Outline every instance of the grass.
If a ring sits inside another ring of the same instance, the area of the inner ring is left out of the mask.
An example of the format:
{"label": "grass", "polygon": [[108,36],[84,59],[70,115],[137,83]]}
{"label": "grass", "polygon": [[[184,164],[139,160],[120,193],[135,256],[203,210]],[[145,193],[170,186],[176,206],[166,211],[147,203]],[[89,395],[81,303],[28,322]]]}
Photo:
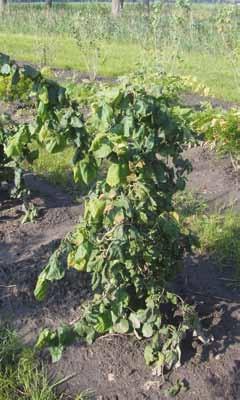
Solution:
{"label": "grass", "polygon": [[[67,399],[71,399],[63,394],[57,394],[56,389],[64,380],[59,381],[53,380],[50,381],[47,372],[47,368],[37,358],[33,350],[22,345],[15,332],[8,327],[2,325],[0,328],[0,400],[18,400],[22,399],[29,400],[62,400]],[[92,390],[87,390],[77,396],[74,400],[94,400],[95,396]]]}
{"label": "grass", "polygon": [[237,279],[240,277],[240,213],[237,212],[230,208],[225,213],[216,213],[210,214],[208,210],[207,203],[201,198],[196,197],[193,193],[186,191],[178,193],[175,199],[175,206],[181,216],[181,223],[184,229],[190,230],[192,232],[199,238],[199,248],[195,250],[201,253],[209,254],[216,258],[221,266],[222,267],[232,265],[235,267]]}
{"label": "grass", "polygon": [[[104,46],[107,59],[106,62],[99,66],[98,74],[108,77],[115,77],[126,74],[136,68],[136,64],[139,59],[140,48],[138,45],[127,43],[120,43],[113,41],[112,43],[108,43]],[[37,36],[22,34],[7,34],[1,33],[0,35],[1,51],[6,53],[16,60],[35,63],[41,63],[40,53],[39,48],[44,45],[46,38]],[[53,43],[53,49],[50,48],[47,56],[49,59],[49,65],[52,67],[57,67],[65,69],[73,69],[84,72],[86,71],[86,66],[80,50],[74,41],[74,40],[66,36],[62,36],[60,41],[58,37],[52,36],[49,43]]]}
{"label": "grass", "polygon": [[[154,44],[157,48],[158,60],[167,71],[187,75],[192,75],[211,89],[212,96],[226,100],[238,102],[240,97],[239,72],[239,31],[237,23],[239,15],[237,6],[231,16],[231,24],[220,25],[232,6],[193,4],[190,13],[186,14],[185,9],[167,5],[155,12],[153,4],[150,19],[146,19],[140,5],[125,5],[121,19],[113,21],[110,15],[110,4],[55,4],[52,13],[46,14],[45,8],[39,4],[27,5],[11,4],[0,26],[0,50],[7,53],[13,58],[27,62],[40,63],[46,62],[48,65],[66,69],[72,68],[86,73],[87,69],[83,54],[73,37],[73,28],[77,21],[78,37],[86,39],[85,52],[91,42],[96,40],[96,47],[104,52],[103,58],[104,62],[99,65],[97,72],[101,76],[114,77],[126,74],[135,70],[138,64],[151,64],[149,53],[153,50]],[[83,19],[78,19],[78,12],[82,13]],[[224,29],[224,36],[219,32]]]}
{"label": "grass", "polygon": [[192,230],[198,234],[200,243],[200,249],[202,252],[211,254],[219,261],[222,266],[234,264],[236,271],[236,275],[240,278],[240,214],[229,209],[226,213],[222,214],[203,215],[199,217],[192,218],[191,225]]}
{"label": "grass", "polygon": [[[240,88],[235,71],[231,63],[227,57],[220,56],[195,51],[189,52],[182,52],[180,58],[177,58],[175,62],[171,63],[169,55],[169,49],[164,49],[160,61],[167,71],[181,75],[191,75],[210,88],[211,95],[217,98],[229,101],[239,102],[240,96]],[[99,65],[98,74],[107,77],[115,77],[124,75],[135,70],[144,56],[143,50],[139,44],[131,43],[120,43],[116,41],[112,41],[112,43],[107,43],[104,47],[106,55],[106,59],[104,63]],[[23,34],[6,34],[0,33],[1,50],[17,60],[34,63],[41,63],[39,47],[44,46],[44,42],[47,38]],[[53,43],[54,49],[48,49],[49,66],[67,69],[74,69],[82,72],[86,72],[86,65],[79,49],[74,40],[66,36],[61,37],[61,40],[53,36],[49,43]]]}
{"label": "grass", "polygon": [[44,150],[40,150],[39,158],[34,162],[32,166],[32,170],[38,174],[41,175],[47,176],[48,180],[54,184],[58,184],[66,188],[68,187],[69,181],[69,177],[71,174],[71,161],[73,154],[73,149],[69,148],[60,153],[55,154],[51,154]]}
{"label": "grass", "polygon": [[194,52],[186,52],[181,56],[181,60],[177,60],[175,64],[172,68],[172,72],[182,75],[190,75],[197,78],[199,82],[204,83],[210,90],[210,95],[214,97],[228,101],[240,102],[240,87],[233,67],[227,57],[223,57],[206,53]]}

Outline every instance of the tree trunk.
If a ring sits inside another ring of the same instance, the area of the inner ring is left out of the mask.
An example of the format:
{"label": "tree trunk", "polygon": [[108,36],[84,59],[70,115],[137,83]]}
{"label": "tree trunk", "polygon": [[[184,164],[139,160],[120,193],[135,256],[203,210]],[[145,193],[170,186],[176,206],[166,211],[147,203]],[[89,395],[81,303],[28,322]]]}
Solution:
{"label": "tree trunk", "polygon": [[121,0],[112,0],[112,14],[115,18],[116,17],[120,15],[121,4]]}
{"label": "tree trunk", "polygon": [[150,0],[143,0],[143,3],[145,11],[149,16],[150,10]]}
{"label": "tree trunk", "polygon": [[52,7],[52,0],[45,0],[46,7],[49,9]]}
{"label": "tree trunk", "polygon": [[124,4],[124,0],[120,0],[120,5],[121,11],[123,8]]}
{"label": "tree trunk", "polygon": [[5,8],[6,8],[7,0],[0,0],[0,15],[3,15]]}

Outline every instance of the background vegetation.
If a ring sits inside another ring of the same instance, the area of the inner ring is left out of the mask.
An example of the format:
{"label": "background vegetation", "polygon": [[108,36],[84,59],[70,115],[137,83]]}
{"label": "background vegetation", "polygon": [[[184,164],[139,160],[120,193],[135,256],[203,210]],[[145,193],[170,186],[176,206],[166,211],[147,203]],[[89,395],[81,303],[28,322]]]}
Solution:
{"label": "background vegetation", "polygon": [[46,11],[45,5],[37,4],[9,4],[1,20],[0,31],[1,50],[9,54],[14,58],[21,60],[64,68],[70,68],[90,73],[91,77],[97,74],[114,77],[136,70],[140,66],[157,62],[167,71],[172,73],[191,74],[210,87],[214,96],[237,102],[239,95],[239,41],[240,37],[239,22],[239,5],[207,4],[192,4],[186,0],[179,0],[175,5],[163,2],[152,4],[148,15],[142,4],[126,4],[121,12],[121,18],[112,18],[110,4],[98,3],[70,4],[54,4],[52,9]]}

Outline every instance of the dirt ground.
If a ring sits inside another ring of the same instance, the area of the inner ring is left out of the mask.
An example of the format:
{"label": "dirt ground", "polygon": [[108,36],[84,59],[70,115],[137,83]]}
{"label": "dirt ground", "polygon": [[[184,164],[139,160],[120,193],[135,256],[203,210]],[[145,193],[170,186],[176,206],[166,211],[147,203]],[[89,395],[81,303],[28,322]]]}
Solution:
{"label": "dirt ground", "polygon": [[[96,390],[97,400],[163,400],[168,398],[165,394],[165,390],[181,378],[189,384],[189,390],[179,394],[176,399],[193,400],[240,400],[240,290],[229,289],[222,278],[228,278],[232,273],[232,267],[226,268],[223,273],[207,255],[199,257],[186,257],[184,271],[177,278],[174,284],[179,293],[190,302],[198,304],[197,308],[204,330],[215,339],[205,346],[197,341],[190,343],[187,339],[183,346],[182,366],[164,377],[153,376],[151,368],[145,366],[143,355],[144,344],[124,336],[109,336],[97,339],[93,345],[89,346],[79,342],[67,349],[59,363],[50,368],[60,376],[76,375],[64,386],[70,394],[89,388]],[[69,272],[65,280],[54,285],[45,301],[39,304],[32,295],[37,276],[62,237],[74,227],[82,212],[82,205],[74,203],[70,196],[32,174],[27,174],[26,179],[27,185],[32,189],[34,203],[39,206],[40,214],[36,223],[21,224],[21,205],[0,197],[0,318],[12,322],[26,343],[34,343],[40,328],[47,326],[54,327],[59,325],[61,321],[70,322],[78,316],[79,304],[90,296],[88,276],[73,271]],[[206,149],[198,147],[187,151],[186,155],[193,162],[193,171],[189,178],[188,188],[202,195],[212,208],[224,208],[234,204],[238,209],[240,198],[238,178],[231,172],[229,159],[219,159]]]}

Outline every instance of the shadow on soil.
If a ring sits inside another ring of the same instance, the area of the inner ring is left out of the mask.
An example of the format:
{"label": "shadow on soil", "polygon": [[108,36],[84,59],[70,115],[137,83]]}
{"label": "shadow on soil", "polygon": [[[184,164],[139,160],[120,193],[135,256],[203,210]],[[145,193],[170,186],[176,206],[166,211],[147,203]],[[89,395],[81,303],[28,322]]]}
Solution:
{"label": "shadow on soil", "polygon": [[[203,362],[207,361],[213,356],[219,356],[225,352],[227,348],[236,343],[240,343],[240,293],[238,288],[228,287],[226,282],[232,278],[234,273],[234,268],[230,267],[222,269],[215,261],[207,256],[195,256],[186,259],[184,271],[177,277],[173,285],[174,290],[189,303],[196,305],[196,309],[201,320],[202,327],[207,337],[212,338],[209,345],[201,346],[202,349],[200,359]],[[197,352],[192,348],[183,353],[184,359],[181,361],[186,362]],[[186,341],[184,346],[188,347]],[[187,355],[189,351],[189,358]]]}

